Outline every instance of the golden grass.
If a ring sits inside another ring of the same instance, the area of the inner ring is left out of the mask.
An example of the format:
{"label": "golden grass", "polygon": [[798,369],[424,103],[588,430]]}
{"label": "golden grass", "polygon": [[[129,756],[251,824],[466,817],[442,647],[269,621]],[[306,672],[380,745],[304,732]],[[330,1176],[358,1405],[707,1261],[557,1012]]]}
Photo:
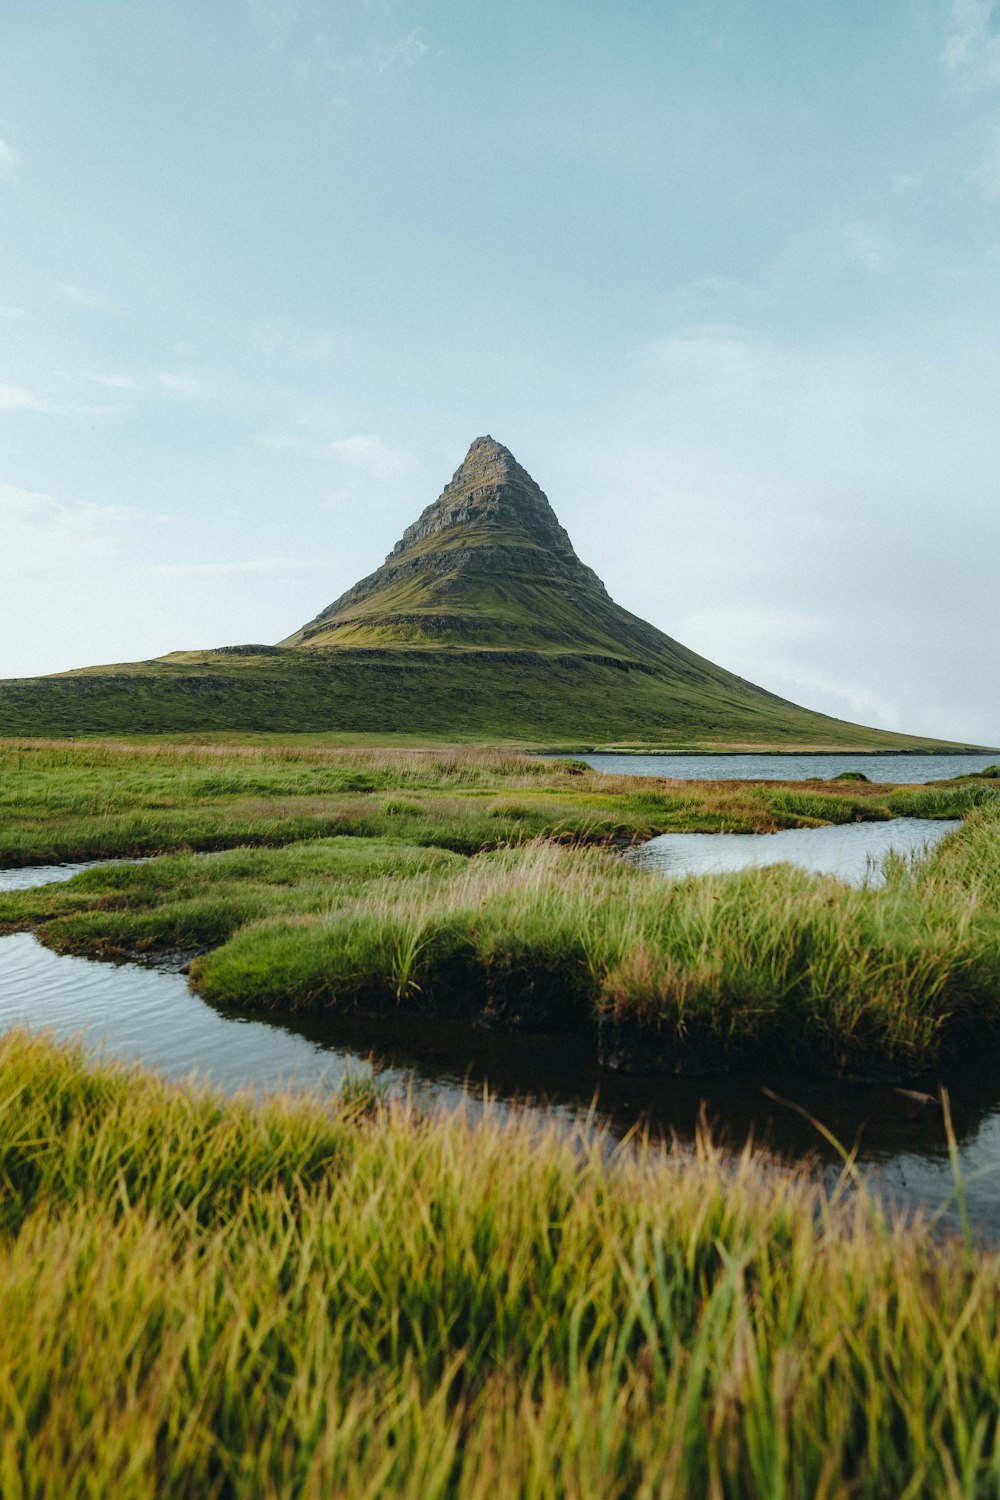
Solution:
{"label": "golden grass", "polygon": [[87,1065],[79,1055],[15,1033],[0,1041],[0,1492],[5,1498],[366,1496],[449,1497],[824,1497],[828,1500],[995,1496],[999,1485],[1000,1263],[995,1253],[931,1236],[926,1221],[888,1213],[846,1182],[830,1193],[804,1169],[783,1170],[749,1149],[734,1160],[702,1136],[693,1152],[634,1139],[612,1153],[608,1139],[489,1114],[481,1125],[363,1100],[336,1108],[290,1096],[259,1106],[165,1085],[151,1077]]}

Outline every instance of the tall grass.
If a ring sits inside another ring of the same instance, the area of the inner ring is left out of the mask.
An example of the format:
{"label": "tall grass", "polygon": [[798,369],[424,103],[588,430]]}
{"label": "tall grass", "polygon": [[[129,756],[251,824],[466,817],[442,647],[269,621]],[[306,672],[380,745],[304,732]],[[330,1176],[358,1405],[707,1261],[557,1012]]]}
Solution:
{"label": "tall grass", "polygon": [[929,858],[890,862],[884,889],[855,889],[784,866],[669,882],[602,850],[539,842],[465,858],[441,849],[354,837],[208,855],[165,857],[145,865],[92,869],[63,884],[0,896],[0,928],[32,925],[51,946],[107,957],[163,948],[203,954],[192,966],[192,983],[217,1003],[282,1011],[310,1008],[462,1011],[508,1026],[566,1028],[593,1033],[603,1062],[628,1069],[703,1072],[780,1060],[838,1075],[904,1078],[931,1068],[944,1056],[1000,1039],[1000,811],[982,807]]}
{"label": "tall grass", "polygon": [[[512,1024],[595,1029],[604,1061],[617,1066],[700,1072],[781,1059],[836,1074],[902,1077],[922,1072],[945,1054],[1000,1035],[1000,820],[982,812],[936,858],[895,871],[885,889],[855,889],[784,866],[668,883],[602,852],[542,844],[473,859],[406,880],[372,880],[359,898],[324,916],[276,916],[250,924],[193,966],[193,983],[214,1001],[283,1009],[300,1006],[350,1008],[457,1006]],[[398,953],[409,952],[405,984],[399,984]]]}
{"label": "tall grass", "polygon": [[152,1078],[86,1065],[79,1056],[15,1033],[0,1041],[0,1328],[0,1491],[7,1500],[35,1497],[372,1497],[681,1497],[824,1496],[827,1500],[993,1496],[999,1487],[1000,1267],[996,1254],[930,1238],[925,1227],[751,1153],[729,1159],[703,1136],[693,1154],[636,1139],[612,1156],[607,1140],[497,1119],[421,1118],[410,1108],[346,1103],[339,1111],[290,1097],[259,1106],[166,1086]]}

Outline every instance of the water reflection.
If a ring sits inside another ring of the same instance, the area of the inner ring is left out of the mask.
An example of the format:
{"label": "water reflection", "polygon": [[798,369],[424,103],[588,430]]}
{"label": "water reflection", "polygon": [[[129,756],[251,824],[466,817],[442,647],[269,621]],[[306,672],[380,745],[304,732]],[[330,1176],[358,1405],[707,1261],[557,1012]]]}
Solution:
{"label": "water reflection", "polygon": [[849,883],[877,885],[883,882],[882,862],[891,852],[911,857],[926,851],[959,826],[961,821],[901,818],[883,822],[868,822],[782,830],[772,834],[664,834],[629,852],[630,859],[670,877],[719,873],[789,862],[814,873],[833,875]]}

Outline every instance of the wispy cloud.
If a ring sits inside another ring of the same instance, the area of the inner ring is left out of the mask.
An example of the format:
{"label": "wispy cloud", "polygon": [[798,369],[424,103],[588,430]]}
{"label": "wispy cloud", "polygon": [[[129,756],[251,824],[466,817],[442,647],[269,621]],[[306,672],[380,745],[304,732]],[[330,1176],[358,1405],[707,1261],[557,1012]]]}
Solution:
{"label": "wispy cloud", "polygon": [[248,0],[249,13],[270,49],[279,50],[287,45],[298,22],[301,6],[297,3],[278,4],[270,0]]}
{"label": "wispy cloud", "polygon": [[246,0],[252,25],[269,51],[288,55],[300,81],[317,80],[332,76],[344,82],[370,83],[418,65],[430,50],[418,27],[405,28],[397,16],[393,0],[348,0],[334,8],[319,0]]}
{"label": "wispy cloud", "polygon": [[150,565],[135,570],[139,576],[160,578],[249,576],[268,577],[330,568],[330,560],[314,558],[275,557],[239,561]]}
{"label": "wispy cloud", "polygon": [[12,179],[15,174],[20,161],[19,153],[4,140],[0,137],[0,181],[6,181]]}
{"label": "wispy cloud", "polygon": [[951,0],[948,12],[948,31],[943,54],[944,67],[967,88],[989,87],[1000,83],[1000,31],[997,0]]}
{"label": "wispy cloud", "polygon": [[988,143],[980,160],[970,173],[968,180],[972,187],[988,202],[1000,201],[1000,125],[993,125]]}
{"label": "wispy cloud", "polygon": [[65,409],[27,389],[3,384],[0,388],[0,411],[12,411],[19,410],[32,411],[50,414],[57,414]]}
{"label": "wispy cloud", "polygon": [[722,387],[741,386],[750,381],[757,381],[770,363],[768,355],[752,337],[741,330],[723,325],[706,325],[654,342],[650,348],[654,364],[660,368],[681,373],[687,378],[695,377],[707,380]]}
{"label": "wispy cloud", "polygon": [[861,225],[849,225],[842,230],[842,241],[847,259],[858,264],[873,273],[886,274],[894,269],[897,259],[896,246],[884,236]]}
{"label": "wispy cloud", "polygon": [[203,382],[195,376],[165,372],[158,375],[158,382],[160,386],[171,394],[187,400],[202,398],[208,394],[207,389]]}
{"label": "wispy cloud", "polygon": [[105,387],[118,390],[138,392],[142,389],[142,385],[131,376],[120,374],[110,374],[88,373],[84,378]]}
{"label": "wispy cloud", "polygon": [[106,299],[103,294],[98,293],[73,283],[58,283],[58,290],[65,299],[79,306],[90,308],[95,308],[106,305]]}
{"label": "wispy cloud", "polygon": [[27,310],[19,306],[5,305],[0,307],[0,319],[7,321],[20,321],[27,317]]}
{"label": "wispy cloud", "polygon": [[258,352],[269,357],[279,355],[296,360],[321,361],[331,358],[340,348],[341,340],[329,331],[311,332],[294,329],[283,323],[273,321],[259,325],[252,330],[250,335],[253,345]]}
{"label": "wispy cloud", "polygon": [[264,433],[255,438],[256,445],[278,451],[299,451],[319,459],[336,461],[370,478],[383,482],[397,479],[413,471],[414,463],[410,455],[387,444],[377,437],[360,434],[332,441],[278,433]]}
{"label": "wispy cloud", "polygon": [[412,467],[409,456],[387,445],[380,438],[364,435],[358,435],[335,441],[322,446],[322,454],[336,459],[352,468],[378,479],[395,478]]}
{"label": "wispy cloud", "polygon": [[71,549],[82,542],[104,546],[111,545],[107,532],[135,520],[137,514],[129,507],[87,504],[68,504],[47,493],[29,490],[0,481],[0,519],[4,527],[5,545],[1,554],[14,566],[28,564],[33,567],[43,566],[47,557],[54,567],[66,556],[72,556]]}

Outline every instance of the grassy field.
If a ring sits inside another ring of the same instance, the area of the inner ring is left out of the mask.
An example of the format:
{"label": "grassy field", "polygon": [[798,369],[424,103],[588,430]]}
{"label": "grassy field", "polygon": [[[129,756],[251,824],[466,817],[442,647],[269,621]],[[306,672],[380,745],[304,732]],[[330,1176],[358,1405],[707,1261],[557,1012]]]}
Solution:
{"label": "grassy field", "polygon": [[[174,853],[142,865],[90,870],[63,884],[0,896],[0,929],[30,926],[53,947],[107,957],[180,952],[197,956],[191,980],[213,1002],[245,1008],[458,1012],[519,1028],[568,1028],[591,1033],[603,1062],[627,1069],[705,1072],[779,1060],[837,1075],[911,1077],[968,1047],[995,1044],[1000,1024],[1000,786],[982,778],[922,788],[884,788],[844,781],[816,785],[648,783],[598,776],[579,764],[482,753],[191,751],[51,746],[9,748],[4,835],[9,861],[239,845],[210,855]],[[920,865],[895,864],[885,888],[856,890],[785,867],[668,883],[591,844],[632,839],[670,828],[763,829],[895,814],[967,817],[963,829]]]}
{"label": "grassy field", "polygon": [[994,1253],[929,1234],[927,1222],[893,1217],[847,1184],[829,1194],[804,1171],[786,1171],[749,1152],[734,1160],[703,1138],[695,1154],[634,1140],[611,1155],[607,1141],[514,1122],[432,1119],[361,1097],[338,1108],[297,1099],[227,1103],[139,1075],[89,1066],[73,1054],[15,1033],[0,1040],[0,1491],[6,1500],[177,1497],[409,1497],[420,1500],[682,1497],[974,1500],[1000,1490],[1000,1262]]}
{"label": "grassy field", "polygon": [[104,742],[0,741],[0,866],[155,854],[178,849],[221,849],[243,844],[279,845],[298,839],[337,835],[387,837],[396,842],[431,844],[468,853],[536,837],[599,843],[641,840],[666,831],[745,832],[900,815],[958,817],[993,791],[975,781],[938,788],[903,788],[839,782],[812,784],[697,783],[607,776],[590,770],[583,762],[544,760],[501,750],[444,747],[439,750],[331,748],[284,743],[262,746],[146,744]]}

